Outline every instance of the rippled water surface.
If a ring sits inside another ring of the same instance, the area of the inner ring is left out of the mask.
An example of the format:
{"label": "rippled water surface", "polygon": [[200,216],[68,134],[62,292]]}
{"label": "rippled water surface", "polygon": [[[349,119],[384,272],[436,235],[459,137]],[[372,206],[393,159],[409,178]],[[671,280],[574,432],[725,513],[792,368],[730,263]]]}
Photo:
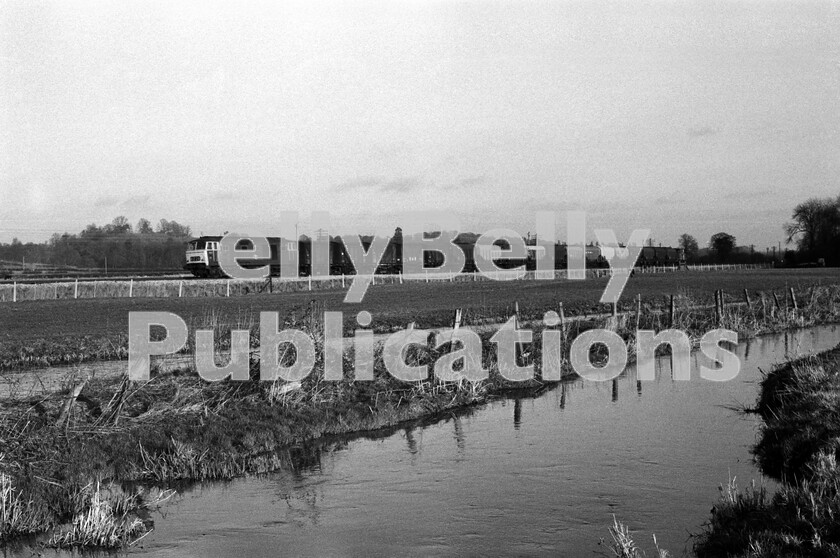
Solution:
{"label": "rippled water surface", "polygon": [[428,426],[403,429],[377,437],[339,441],[308,452],[295,471],[200,486],[184,492],[155,516],[156,529],[131,552],[156,556],[306,555],[311,556],[534,554],[589,556],[606,549],[597,545],[615,515],[638,533],[637,540],[651,553],[653,532],[662,546],[678,556],[692,545],[688,534],[699,531],[718,495],[718,485],[736,475],[741,485],[759,477],[748,450],[755,440],[760,419],[733,411],[732,406],[755,404],[760,373],[786,357],[829,348],[840,342],[840,330],[833,326],[741,342],[737,351],[743,364],[740,375],[732,382],[716,383],[699,379],[696,354],[690,382],[671,381],[669,358],[658,360],[656,381],[638,383],[632,367],[614,382],[596,383],[580,380],[566,383],[534,399],[496,401],[462,417],[453,417]]}
{"label": "rippled water surface", "polygon": [[199,487],[185,493],[156,520],[156,531],[142,541],[138,552],[164,556],[216,556],[268,554],[309,556],[517,554],[557,553],[572,556],[593,555],[614,514],[641,533],[637,540],[650,549],[652,532],[662,545],[678,556],[690,544],[689,533],[699,531],[717,497],[719,484],[736,475],[741,484],[760,478],[749,453],[760,419],[731,410],[731,406],[754,404],[761,372],[789,355],[803,354],[837,345],[840,332],[833,326],[742,342],[737,351],[744,365],[736,381],[716,383],[700,379],[695,367],[690,382],[671,381],[669,358],[659,360],[656,382],[637,382],[634,368],[609,383],[571,381],[535,399],[498,401],[475,410],[472,414],[413,429],[404,429],[377,439],[356,439],[320,449],[301,470]]}

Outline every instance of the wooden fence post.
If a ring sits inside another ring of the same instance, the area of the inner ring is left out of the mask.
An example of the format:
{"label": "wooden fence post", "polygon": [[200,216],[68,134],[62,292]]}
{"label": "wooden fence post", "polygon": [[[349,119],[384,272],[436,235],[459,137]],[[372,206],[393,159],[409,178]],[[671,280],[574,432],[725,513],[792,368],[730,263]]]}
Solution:
{"label": "wooden fence post", "polygon": [[789,302],[788,298],[789,294],[787,287],[784,292],[784,305],[785,319],[787,319],[789,308]]}
{"label": "wooden fence post", "polygon": [[796,300],[794,291],[792,287],[789,287],[789,291],[792,303],[794,314],[798,309],[798,305]]}
{"label": "wooden fence post", "polygon": [[562,301],[559,305],[560,322],[561,326],[561,332],[563,339],[565,339],[566,333],[566,323],[563,304]]}
{"label": "wooden fence post", "polygon": [[230,279],[228,279],[227,282],[227,289],[226,296],[229,297],[230,297]]}
{"label": "wooden fence post", "polygon": [[638,334],[639,327],[640,327],[641,305],[641,293],[637,294],[637,302],[636,323],[636,331]]}
{"label": "wooden fence post", "polygon": [[129,294],[129,298],[132,298],[133,296],[133,279],[130,279],[130,285]]}
{"label": "wooden fence post", "polygon": [[13,302],[16,302],[17,300],[17,285],[16,280],[13,284]]}
{"label": "wooden fence post", "polygon": [[752,307],[751,302],[748,291],[747,289],[744,289],[744,295],[747,306],[749,311],[752,311]]}
{"label": "wooden fence post", "polygon": [[182,297],[183,289],[183,281],[182,279],[179,283],[179,288],[178,297],[180,298]]}
{"label": "wooden fence post", "polygon": [[715,290],[715,314],[716,322],[719,326],[721,323],[722,311],[721,294],[720,290]]}
{"label": "wooden fence post", "polygon": [[74,295],[74,299],[77,299],[78,297],[78,278],[76,278],[75,281]]}
{"label": "wooden fence post", "polygon": [[310,274],[308,277],[308,290],[311,291],[312,289],[312,277]]}
{"label": "wooden fence post", "polygon": [[670,297],[669,327],[673,328],[675,321],[675,295],[671,294]]}

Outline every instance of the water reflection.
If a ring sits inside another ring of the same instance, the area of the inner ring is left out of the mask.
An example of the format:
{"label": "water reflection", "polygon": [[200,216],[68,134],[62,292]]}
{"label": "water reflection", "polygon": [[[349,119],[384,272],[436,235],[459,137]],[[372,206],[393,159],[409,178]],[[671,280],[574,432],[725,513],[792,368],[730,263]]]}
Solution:
{"label": "water reflection", "polygon": [[[262,554],[280,538],[287,553],[301,555],[345,554],[425,555],[482,554],[593,554],[614,513],[632,524],[630,528],[656,534],[660,543],[678,556],[686,545],[686,530],[698,530],[717,497],[717,486],[733,474],[746,482],[758,476],[748,452],[758,425],[754,416],[745,416],[720,408],[734,398],[754,401],[759,367],[766,370],[789,355],[833,346],[838,335],[834,327],[748,341],[736,348],[742,363],[741,374],[732,382],[713,382],[699,378],[699,365],[712,366],[708,358],[692,353],[691,381],[674,381],[671,356],[656,359],[654,381],[640,381],[632,367],[610,382],[598,383],[578,379],[557,384],[535,400],[518,394],[513,399],[511,423],[509,400],[495,402],[474,413],[455,414],[433,425],[402,427],[396,435],[355,438],[297,450],[294,472],[277,472],[263,480],[247,479],[238,482],[238,492],[227,494],[232,501],[249,500],[251,508],[234,530],[237,553]],[[195,542],[189,534],[205,520],[161,523],[156,553],[170,538]],[[264,498],[267,481],[282,498],[282,509]],[[210,555],[234,549],[218,537]],[[264,526],[262,530],[249,529],[247,520]],[[620,397],[623,390],[637,394],[633,397]],[[379,525],[393,525],[392,529],[370,529]]]}
{"label": "water reflection", "polygon": [[[744,340],[736,349],[742,364],[763,359],[762,364],[771,365],[802,355],[817,348],[822,349],[832,346],[835,340],[836,328],[828,326],[795,332],[786,332],[780,335]],[[639,399],[650,390],[650,397],[658,397],[662,390],[654,389],[648,390],[642,384],[657,386],[664,384],[718,384],[701,378],[699,372],[701,366],[712,366],[713,360],[694,350],[691,355],[691,382],[675,380],[673,373],[674,367],[674,355],[670,354],[657,357],[655,364],[655,382],[644,381],[637,379],[635,367],[630,366],[618,377],[610,380],[609,395],[611,403],[619,403],[621,390],[625,387],[633,390]],[[294,478],[299,479],[321,472],[323,454],[347,451],[351,446],[352,435],[341,441],[332,441],[327,444],[315,444],[289,450],[289,460]],[[564,381],[547,388],[546,392],[555,392],[554,400],[561,411],[566,409],[572,392],[589,389],[601,390],[599,383],[576,378]],[[443,420],[442,424],[452,423],[452,435],[458,455],[462,457],[467,454],[466,438],[468,429],[462,417],[472,415],[471,409],[465,412],[455,413]],[[428,427],[413,425],[397,429],[406,440],[406,449],[414,464],[424,451],[417,435]],[[525,421],[523,414],[523,395],[511,396],[513,403],[513,431],[520,431]],[[363,438],[380,439],[389,434],[364,435]],[[753,384],[753,379],[740,378],[738,380]],[[499,404],[504,408],[509,400],[502,400]],[[720,357],[723,349],[715,356]],[[753,359],[756,349],[758,356]]]}
{"label": "water reflection", "polygon": [[836,328],[817,329],[744,342],[736,349],[743,365],[739,377],[728,383],[700,379],[698,367],[712,362],[693,352],[691,381],[673,380],[671,357],[656,359],[654,381],[640,381],[632,367],[610,382],[598,383],[580,379],[559,383],[535,399],[518,394],[511,400],[499,401],[425,425],[406,425],[388,432],[329,440],[288,450],[286,467],[271,474],[198,487],[183,494],[157,521],[156,529],[135,552],[158,556],[207,556],[283,554],[306,556],[341,555],[406,555],[547,554],[577,556],[598,554],[597,541],[606,535],[613,513],[648,539],[654,532],[661,545],[678,557],[686,546],[687,531],[698,531],[718,496],[717,486],[734,475],[743,483],[758,477],[749,452],[759,424],[755,415],[746,416],[721,408],[732,400],[755,401],[758,369],[767,370],[787,356],[833,347],[838,337]]}
{"label": "water reflection", "polygon": [[417,455],[419,451],[418,445],[416,439],[414,435],[414,428],[410,427],[405,429],[404,433],[406,440],[409,453],[413,456]]}
{"label": "water reflection", "polygon": [[453,421],[454,437],[459,457],[463,457],[465,453],[466,447],[466,438],[463,426],[460,418],[456,416],[451,420]]}
{"label": "water reflection", "polygon": [[513,425],[515,430],[519,430],[521,425],[522,411],[522,402],[520,398],[516,398],[514,402],[514,408]]}

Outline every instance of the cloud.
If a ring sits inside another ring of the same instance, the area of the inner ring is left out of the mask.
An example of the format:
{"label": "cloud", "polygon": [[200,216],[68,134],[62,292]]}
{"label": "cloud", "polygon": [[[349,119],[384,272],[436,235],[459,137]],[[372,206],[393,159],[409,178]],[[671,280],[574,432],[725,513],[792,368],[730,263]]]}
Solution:
{"label": "cloud", "polygon": [[693,128],[689,128],[687,132],[688,136],[692,138],[696,138],[701,137],[715,135],[721,131],[719,129],[706,126],[706,127]]}
{"label": "cloud", "polygon": [[762,189],[754,190],[740,190],[736,189],[727,193],[723,198],[730,200],[754,200],[763,197],[772,195],[775,192],[767,187]]}
{"label": "cloud", "polygon": [[128,198],[120,204],[121,207],[126,208],[133,208],[145,206],[147,205],[150,199],[151,195],[139,195]]}
{"label": "cloud", "polygon": [[334,190],[353,190],[363,188],[370,188],[377,187],[385,181],[380,177],[364,177],[353,180],[346,181],[335,186]]}
{"label": "cloud", "polygon": [[106,196],[100,196],[94,203],[94,207],[112,207],[118,204],[119,200],[117,196],[110,195]]}
{"label": "cloud", "polygon": [[469,187],[478,185],[482,184],[486,182],[486,175],[481,175],[479,176],[475,176],[466,178],[461,180],[460,183],[463,186]]}
{"label": "cloud", "polygon": [[673,192],[671,193],[657,198],[654,203],[657,205],[674,205],[685,204],[687,200],[687,196],[685,194],[677,192]]}
{"label": "cloud", "polygon": [[610,201],[598,200],[600,201],[584,204],[584,210],[594,213],[603,213],[620,212],[641,207],[645,205],[636,200],[618,200]]}
{"label": "cloud", "polygon": [[[717,189],[707,192],[719,200],[736,201],[740,202],[747,201],[757,202],[772,196],[774,192],[769,188],[759,188],[761,189],[745,190],[734,189],[730,191],[721,192]],[[697,205],[698,200],[697,196],[697,192],[688,193],[684,192],[672,192],[659,197],[654,200],[655,205],[675,206],[692,205],[694,211],[703,211]],[[719,211],[723,208],[715,207],[713,211]]]}
{"label": "cloud", "polygon": [[360,189],[374,189],[384,193],[406,193],[417,189],[422,186],[420,180],[414,177],[387,180],[382,177],[366,177],[344,182],[334,187],[334,190],[346,191]]}
{"label": "cloud", "polygon": [[104,195],[106,196],[101,196],[93,203],[94,207],[107,208],[117,208],[122,210],[129,209],[137,209],[135,208],[146,206],[151,196],[149,195],[143,195],[133,196],[124,199],[116,195]]}
{"label": "cloud", "polygon": [[232,201],[237,200],[242,198],[233,191],[226,190],[224,191],[216,191],[211,194],[211,198],[216,201]]}
{"label": "cloud", "polygon": [[385,192],[405,193],[418,188],[420,185],[419,181],[415,178],[404,179],[389,181],[384,183],[379,186],[380,191]]}

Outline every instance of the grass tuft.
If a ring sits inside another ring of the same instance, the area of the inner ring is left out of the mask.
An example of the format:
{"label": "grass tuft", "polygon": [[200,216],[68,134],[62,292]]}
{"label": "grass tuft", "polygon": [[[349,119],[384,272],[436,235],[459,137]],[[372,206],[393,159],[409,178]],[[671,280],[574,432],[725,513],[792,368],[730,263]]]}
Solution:
{"label": "grass tuft", "polygon": [[[613,515],[613,525],[609,527],[609,531],[612,541],[609,546],[610,553],[617,558],[646,558],[646,553],[637,546],[627,525],[619,521]],[[654,534],[653,539],[657,558],[668,558],[669,554],[666,550],[659,548]]]}
{"label": "grass tuft", "polygon": [[21,491],[15,489],[11,477],[4,473],[0,472],[0,541],[4,541],[13,536],[18,536],[26,534],[33,534],[43,530],[46,524],[44,513],[40,511],[31,498],[25,498]]}
{"label": "grass tuft", "polygon": [[840,347],[831,351],[787,363],[769,373],[763,381],[757,409],[766,423],[754,451],[761,470],[783,482],[780,490],[771,498],[764,487],[756,488],[754,482],[746,491],[739,491],[733,478],[721,491],[721,497],[694,548],[699,558],[723,556],[750,558],[779,557],[840,557],[840,469],[838,462],[840,443]]}

